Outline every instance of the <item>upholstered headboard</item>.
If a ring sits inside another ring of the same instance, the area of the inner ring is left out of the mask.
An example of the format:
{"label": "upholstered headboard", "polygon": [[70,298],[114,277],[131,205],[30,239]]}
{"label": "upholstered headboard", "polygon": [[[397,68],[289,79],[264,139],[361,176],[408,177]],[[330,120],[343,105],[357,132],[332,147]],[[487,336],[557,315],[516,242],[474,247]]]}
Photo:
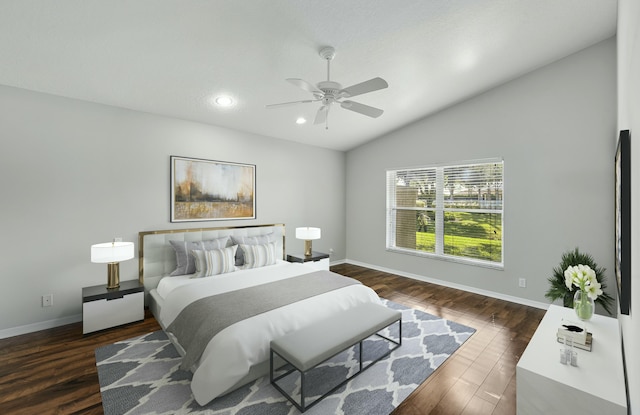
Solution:
{"label": "upholstered headboard", "polygon": [[147,293],[158,285],[160,278],[170,274],[177,266],[175,251],[169,241],[197,241],[215,239],[227,236],[257,236],[273,233],[276,238],[277,252],[282,252],[282,258],[285,258],[285,224],[272,224],[268,225],[254,225],[234,227],[201,228],[193,229],[166,230],[139,232],[139,280],[145,287],[145,293]]}

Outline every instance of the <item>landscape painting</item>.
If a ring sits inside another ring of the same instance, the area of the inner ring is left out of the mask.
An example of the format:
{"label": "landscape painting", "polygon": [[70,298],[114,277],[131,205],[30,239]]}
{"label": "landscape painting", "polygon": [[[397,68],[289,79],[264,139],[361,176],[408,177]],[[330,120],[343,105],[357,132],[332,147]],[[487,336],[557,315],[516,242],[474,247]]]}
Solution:
{"label": "landscape painting", "polygon": [[171,156],[171,222],[252,219],[256,219],[255,185],[256,173],[255,165],[243,164],[199,159]]}

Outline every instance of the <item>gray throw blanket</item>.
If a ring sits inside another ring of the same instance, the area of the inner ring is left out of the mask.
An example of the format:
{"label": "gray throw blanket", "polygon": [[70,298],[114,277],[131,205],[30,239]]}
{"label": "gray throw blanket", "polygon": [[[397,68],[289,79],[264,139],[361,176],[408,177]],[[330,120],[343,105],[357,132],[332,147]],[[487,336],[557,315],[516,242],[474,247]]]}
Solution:
{"label": "gray throw blanket", "polygon": [[328,271],[323,270],[295,277],[250,287],[199,299],[185,307],[166,330],[172,333],[185,351],[181,366],[182,370],[190,370],[194,364],[198,362],[208,343],[219,332],[233,324],[248,318],[304,299],[351,285],[360,284],[359,281]]}

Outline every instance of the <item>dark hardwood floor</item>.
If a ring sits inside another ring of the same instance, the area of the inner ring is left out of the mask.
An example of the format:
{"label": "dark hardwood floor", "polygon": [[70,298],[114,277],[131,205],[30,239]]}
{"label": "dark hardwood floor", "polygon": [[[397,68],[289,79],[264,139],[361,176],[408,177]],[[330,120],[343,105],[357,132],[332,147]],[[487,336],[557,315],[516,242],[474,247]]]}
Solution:
{"label": "dark hardwood floor", "polygon": [[476,328],[476,333],[447,360],[394,411],[393,415],[452,414],[478,414],[511,415],[516,413],[516,365],[545,312],[539,309],[432,284],[356,266],[344,264],[332,267],[332,271],[355,278],[374,289],[380,297]]}
{"label": "dark hardwood floor", "polygon": [[[358,279],[375,290],[381,297],[440,316],[475,328],[477,332],[420,386],[394,411],[394,415],[439,414],[515,414],[515,369],[517,362],[544,314],[542,310],[435,285],[352,265],[343,264],[332,267],[332,271]],[[83,336],[81,323],[0,340],[0,414],[103,414],[94,353],[96,347],[161,329],[154,318],[148,313],[144,321]]]}

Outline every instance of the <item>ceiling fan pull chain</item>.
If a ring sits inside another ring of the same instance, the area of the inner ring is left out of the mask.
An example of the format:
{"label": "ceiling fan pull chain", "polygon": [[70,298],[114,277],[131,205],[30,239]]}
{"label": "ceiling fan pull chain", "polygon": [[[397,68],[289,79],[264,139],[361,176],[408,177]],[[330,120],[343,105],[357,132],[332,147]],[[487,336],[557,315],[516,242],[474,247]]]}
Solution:
{"label": "ceiling fan pull chain", "polygon": [[325,122],[325,129],[328,130],[328,123],[330,108],[330,107],[331,106],[327,107],[327,112]]}

